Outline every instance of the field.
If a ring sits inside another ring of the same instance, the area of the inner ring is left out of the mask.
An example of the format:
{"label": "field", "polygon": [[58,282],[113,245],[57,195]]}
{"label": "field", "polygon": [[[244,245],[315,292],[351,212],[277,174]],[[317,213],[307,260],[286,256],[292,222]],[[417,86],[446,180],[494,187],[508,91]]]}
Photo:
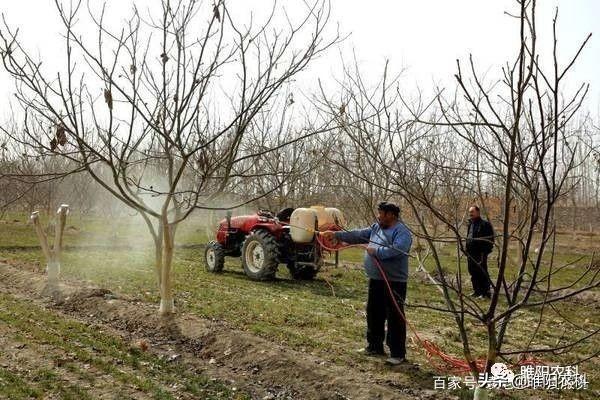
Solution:
{"label": "field", "polygon": [[[282,265],[276,282],[253,282],[244,276],[238,259],[228,260],[225,273],[214,275],[203,271],[203,244],[208,239],[200,221],[189,220],[179,231],[175,260],[176,303],[179,321],[189,322],[179,335],[196,338],[201,349],[195,353],[189,339],[169,344],[169,337],[152,312],[158,299],[152,264],[153,256],[144,227],[125,217],[111,230],[102,219],[69,217],[61,274],[71,298],[56,306],[35,295],[42,282],[43,258],[27,216],[14,214],[0,223],[0,261],[5,272],[0,278],[0,363],[0,398],[334,398],[471,398],[469,391],[433,391],[433,377],[441,374],[412,340],[408,344],[410,366],[391,370],[380,361],[367,358],[356,352],[364,345],[366,280],[359,266],[362,251],[354,249],[341,253],[340,267],[327,266],[313,282],[292,281]],[[411,307],[411,304],[441,305],[440,293],[411,263],[407,316],[422,336],[432,340],[450,354],[461,355],[460,342],[451,317],[429,309]],[[596,329],[600,320],[599,292],[573,299],[545,312],[539,333],[532,345],[554,344],[573,330],[571,324],[590,330]],[[564,234],[559,239],[558,261],[577,261],[558,275],[553,285],[568,283],[589,262],[592,250],[600,250],[599,237]],[[591,388],[585,391],[535,392],[545,398],[598,398],[599,360],[595,358],[581,362],[580,370],[587,373]],[[521,312],[504,346],[509,349],[528,340],[540,316],[538,308]],[[596,352],[600,344],[597,336],[563,354],[541,356],[548,362],[569,365]],[[480,341],[473,344],[477,354],[484,355],[485,326],[473,324],[469,330]],[[449,274],[457,268],[449,249],[441,248]],[[493,398],[526,398],[532,393],[495,392]],[[93,287],[107,290],[81,297],[82,290]],[[490,272],[494,276],[494,260],[490,261]],[[431,259],[424,264],[432,272]],[[290,362],[277,363],[277,357]],[[558,315],[568,316],[568,323]]]}

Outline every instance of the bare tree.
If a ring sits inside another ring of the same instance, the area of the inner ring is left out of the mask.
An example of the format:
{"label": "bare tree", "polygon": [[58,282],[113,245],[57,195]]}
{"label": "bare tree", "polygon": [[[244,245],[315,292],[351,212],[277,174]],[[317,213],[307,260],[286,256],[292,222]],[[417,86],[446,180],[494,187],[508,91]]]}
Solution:
{"label": "bare tree", "polygon": [[[555,310],[558,303],[600,286],[598,261],[592,254],[586,267],[568,284],[557,284],[555,277],[575,262],[559,263],[556,256],[557,239],[555,209],[559,200],[571,193],[578,166],[589,159],[593,151],[590,147],[582,148],[581,134],[591,129],[588,119],[580,116],[588,85],[582,85],[570,96],[565,95],[563,88],[565,79],[582,52],[589,38],[585,39],[575,55],[563,67],[559,62],[556,33],[557,17],[553,19],[554,37],[553,65],[549,72],[540,64],[537,47],[536,0],[521,0],[516,18],[520,23],[520,38],[516,60],[503,66],[501,79],[489,85],[482,79],[471,56],[468,61],[468,74],[460,61],[456,75],[457,93],[449,98],[440,89],[431,101],[408,100],[385,69],[383,76],[374,89],[365,84],[359,71],[347,72],[341,88],[346,102],[341,105],[323,92],[321,98],[322,110],[335,119],[353,147],[350,160],[336,163],[348,174],[389,192],[390,196],[403,200],[410,210],[410,223],[419,240],[426,243],[428,250],[419,249],[418,261],[426,255],[432,258],[443,303],[410,304],[414,307],[425,307],[453,316],[463,347],[464,365],[457,360],[455,367],[464,367],[476,377],[502,358],[517,364],[522,357],[533,354],[567,352],[598,334],[598,330],[577,326],[556,342],[537,347],[532,345],[550,309]],[[468,206],[474,202],[481,203],[489,210],[498,203],[501,225],[498,230],[497,276],[491,280],[494,291],[489,304],[482,304],[467,296],[461,267],[466,257],[464,225]],[[535,310],[539,318],[528,343],[511,343],[513,348],[505,348],[511,325],[519,323],[524,310]],[[478,359],[473,349],[474,338],[466,327],[475,322],[486,327],[487,350],[485,359]],[[436,243],[455,243],[456,272],[449,275]]]}
{"label": "bare tree", "polygon": [[[248,175],[248,165],[265,161],[266,156],[294,142],[318,133],[319,129],[301,130],[294,136],[285,132],[261,131],[256,121],[264,115],[280,112],[287,99],[282,97],[283,89],[316,58],[338,41],[338,35],[328,33],[329,3],[319,0],[306,5],[306,13],[292,17],[274,4],[271,14],[260,25],[253,20],[238,23],[222,0],[212,4],[189,0],[163,0],[155,2],[157,12],[143,17],[136,7],[121,30],[112,31],[105,20],[106,6],[99,10],[87,9],[88,17],[97,28],[95,37],[78,33],[78,22],[86,12],[81,0],[68,8],[56,0],[56,7],[63,26],[66,49],[64,70],[55,75],[44,71],[40,62],[32,56],[6,21],[0,33],[3,66],[17,84],[16,96],[25,116],[23,127],[25,138],[8,133],[12,140],[27,146],[32,151],[69,160],[72,170],[81,169],[116,198],[142,216],[155,243],[155,268],[161,295],[160,313],[170,313],[174,311],[171,272],[177,225],[196,209],[231,208],[261,197],[277,187],[267,187],[240,202],[215,205],[214,200],[242,179],[258,179]],[[286,177],[294,167],[289,165],[279,165],[276,173]],[[284,28],[273,26],[277,17],[285,20]]]}

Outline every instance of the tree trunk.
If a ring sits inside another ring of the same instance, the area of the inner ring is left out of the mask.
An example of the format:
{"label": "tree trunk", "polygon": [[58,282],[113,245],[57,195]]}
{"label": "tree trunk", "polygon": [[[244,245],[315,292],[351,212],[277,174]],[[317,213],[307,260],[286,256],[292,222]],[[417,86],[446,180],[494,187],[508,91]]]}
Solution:
{"label": "tree trunk", "polygon": [[47,284],[43,293],[57,299],[60,293],[59,286],[60,264],[61,255],[63,243],[63,237],[69,206],[64,204],[59,207],[57,214],[57,220],[55,226],[55,231],[54,244],[52,248],[48,244],[47,236],[43,229],[39,220],[39,214],[37,211],[32,213],[31,220],[39,240],[42,250],[47,262]]}
{"label": "tree trunk", "polygon": [[174,249],[174,228],[167,224],[163,224],[162,257],[162,262],[159,285],[160,285],[160,294],[161,296],[159,312],[162,315],[171,314],[175,312],[173,294],[172,290],[171,271]]}
{"label": "tree trunk", "polygon": [[47,286],[48,290],[53,291],[57,291],[59,287],[60,263],[60,261],[54,259],[52,260],[48,260],[46,269],[47,275]]}
{"label": "tree trunk", "polygon": [[488,398],[488,392],[487,388],[479,386],[477,386],[474,391],[473,399],[476,400],[487,400]]}
{"label": "tree trunk", "polygon": [[157,281],[158,287],[161,288],[163,264],[163,253],[162,242],[163,244],[162,235],[162,229],[159,233],[160,236],[154,240],[155,250],[155,270]]}

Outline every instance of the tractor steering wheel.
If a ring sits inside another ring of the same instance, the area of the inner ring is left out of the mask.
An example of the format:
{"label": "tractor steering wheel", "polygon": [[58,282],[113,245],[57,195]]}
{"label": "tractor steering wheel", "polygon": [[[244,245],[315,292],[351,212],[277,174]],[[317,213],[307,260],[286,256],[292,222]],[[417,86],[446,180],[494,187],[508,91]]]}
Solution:
{"label": "tractor steering wheel", "polygon": [[257,214],[260,216],[268,218],[274,218],[274,217],[273,213],[270,210],[262,209],[260,210],[259,210]]}

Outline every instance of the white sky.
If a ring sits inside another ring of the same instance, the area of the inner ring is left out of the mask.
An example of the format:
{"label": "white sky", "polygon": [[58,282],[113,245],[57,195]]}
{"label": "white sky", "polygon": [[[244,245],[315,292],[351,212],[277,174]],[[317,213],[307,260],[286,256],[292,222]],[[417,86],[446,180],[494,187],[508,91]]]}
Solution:
{"label": "white sky", "polygon": [[[349,60],[354,50],[366,74],[377,77],[386,58],[390,59],[392,70],[399,71],[404,67],[403,83],[428,88],[436,84],[451,86],[457,57],[465,61],[472,52],[481,71],[487,72],[488,79],[498,78],[501,65],[515,57],[517,26],[515,20],[505,15],[504,11],[518,12],[516,0],[331,0],[333,12],[332,22],[338,22],[342,33],[351,33],[350,38],[337,50],[332,50],[327,58],[319,60],[301,82],[308,88],[313,87],[317,77],[326,80],[340,74],[339,67],[340,54]],[[597,112],[600,101],[600,23],[600,0],[538,0],[539,45],[547,56],[551,48],[551,27],[554,8],[559,6],[559,48],[565,59],[575,53],[580,42],[590,31],[594,35],[571,76],[571,85],[584,81],[592,84],[588,105],[592,112]],[[27,48],[38,50],[47,70],[58,70],[63,64],[63,42],[60,37],[60,27],[53,0],[0,0],[0,9],[11,26],[19,28]],[[114,24],[129,14],[130,2],[134,1],[141,7],[153,7],[159,0],[106,0]],[[239,15],[247,15],[250,10],[259,15],[269,10],[269,0],[227,0],[228,7]],[[8,99],[14,91],[12,81],[0,70],[0,118],[8,115]],[[303,0],[280,0],[291,12],[304,6]],[[89,0],[95,5],[101,1]]]}

